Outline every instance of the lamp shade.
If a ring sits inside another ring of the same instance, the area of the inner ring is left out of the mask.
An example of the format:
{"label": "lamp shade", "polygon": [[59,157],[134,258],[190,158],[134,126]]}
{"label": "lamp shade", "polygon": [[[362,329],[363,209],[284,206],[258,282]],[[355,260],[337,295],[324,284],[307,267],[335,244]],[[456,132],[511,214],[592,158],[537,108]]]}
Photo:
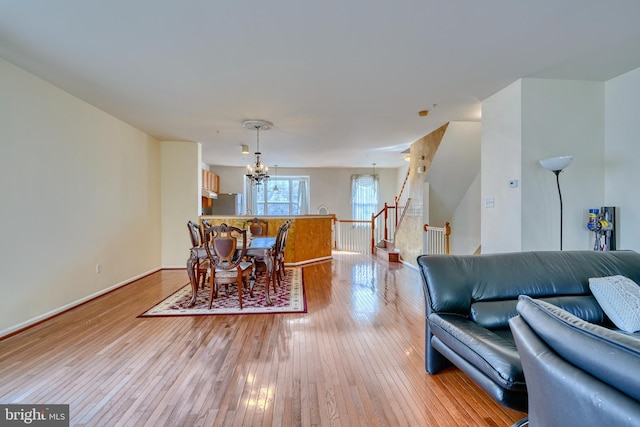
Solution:
{"label": "lamp shade", "polygon": [[569,166],[573,159],[573,156],[559,156],[561,157],[556,157],[540,160],[541,166],[546,169],[552,171],[560,171]]}

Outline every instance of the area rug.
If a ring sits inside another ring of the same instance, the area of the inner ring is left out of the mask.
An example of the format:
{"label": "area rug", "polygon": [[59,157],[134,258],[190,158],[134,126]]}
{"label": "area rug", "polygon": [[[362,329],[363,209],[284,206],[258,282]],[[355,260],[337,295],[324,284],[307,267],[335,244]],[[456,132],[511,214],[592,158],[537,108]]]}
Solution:
{"label": "area rug", "polygon": [[219,315],[265,314],[282,313],[306,313],[306,300],[303,281],[302,268],[286,268],[286,275],[280,286],[276,286],[276,292],[270,289],[271,306],[266,305],[266,296],[265,292],[266,274],[259,274],[254,287],[254,297],[250,296],[248,292],[243,292],[243,309],[239,310],[237,287],[231,284],[227,294],[224,285],[220,286],[217,298],[213,300],[212,308],[208,309],[210,290],[208,282],[204,288],[198,289],[196,304],[192,307],[188,307],[191,297],[191,284],[186,285],[159,303],[143,313],[138,317],[177,316]]}

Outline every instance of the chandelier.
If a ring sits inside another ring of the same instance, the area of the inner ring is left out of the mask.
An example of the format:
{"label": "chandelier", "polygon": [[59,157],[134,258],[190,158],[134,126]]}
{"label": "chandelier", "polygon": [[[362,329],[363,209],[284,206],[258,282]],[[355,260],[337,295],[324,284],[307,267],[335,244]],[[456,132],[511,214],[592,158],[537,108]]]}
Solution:
{"label": "chandelier", "polygon": [[261,162],[261,154],[259,144],[259,135],[261,130],[268,130],[272,128],[273,124],[267,121],[261,120],[246,120],[242,123],[244,128],[253,130],[254,129],[256,130],[257,140],[256,157],[255,166],[247,165],[247,172],[246,176],[252,184],[257,185],[269,179],[268,171],[268,167]]}

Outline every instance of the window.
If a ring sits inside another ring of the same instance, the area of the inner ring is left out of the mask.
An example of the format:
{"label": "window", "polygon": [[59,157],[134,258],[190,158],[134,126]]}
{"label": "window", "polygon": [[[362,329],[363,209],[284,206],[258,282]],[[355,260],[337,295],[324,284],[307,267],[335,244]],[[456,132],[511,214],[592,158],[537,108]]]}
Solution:
{"label": "window", "polygon": [[371,220],[371,215],[376,212],[378,205],[378,179],[376,175],[352,175],[351,180],[352,196],[352,218],[355,220]]}
{"label": "window", "polygon": [[277,216],[300,215],[309,214],[309,177],[295,177],[279,176],[276,178],[271,178],[265,183],[258,185],[252,185],[246,182],[248,209],[248,215],[272,215]]}

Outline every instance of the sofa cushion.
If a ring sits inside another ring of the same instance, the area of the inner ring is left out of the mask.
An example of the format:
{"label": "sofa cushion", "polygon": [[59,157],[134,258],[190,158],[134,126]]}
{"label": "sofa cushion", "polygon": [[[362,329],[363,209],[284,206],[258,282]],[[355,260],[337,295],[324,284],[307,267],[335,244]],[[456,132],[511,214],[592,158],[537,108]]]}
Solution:
{"label": "sofa cushion", "polygon": [[[516,304],[517,306],[517,299],[508,299],[510,300],[490,301],[479,301],[471,304],[470,319],[476,323],[489,329],[508,328],[508,323],[509,319],[517,315]],[[539,298],[561,308],[582,319],[594,323],[604,323],[604,314],[603,310],[593,296],[589,295],[570,295],[568,296],[563,296]]]}
{"label": "sofa cushion", "polygon": [[428,321],[433,335],[445,345],[482,371],[485,375],[506,389],[513,390],[524,390],[524,376],[515,344],[509,329],[489,330],[463,317],[453,314],[433,314],[429,316]]}
{"label": "sofa cushion", "polygon": [[635,332],[640,331],[640,286],[633,281],[621,275],[616,275],[607,277],[595,278],[589,278],[589,286],[596,299],[604,311],[614,324],[620,329],[626,332]]}

